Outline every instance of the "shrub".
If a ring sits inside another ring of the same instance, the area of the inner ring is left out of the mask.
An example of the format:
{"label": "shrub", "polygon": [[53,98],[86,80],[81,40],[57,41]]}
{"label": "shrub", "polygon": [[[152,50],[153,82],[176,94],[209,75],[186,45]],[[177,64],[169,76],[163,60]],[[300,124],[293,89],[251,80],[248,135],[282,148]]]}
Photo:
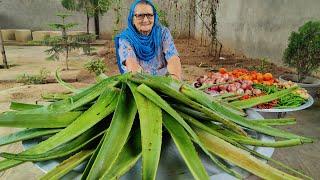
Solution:
{"label": "shrub", "polygon": [[306,76],[311,75],[313,71],[317,70],[320,66],[320,21],[309,21],[299,28],[298,32],[292,32],[289,38],[288,42],[288,46],[284,53],[283,62],[289,66],[295,68],[298,74],[298,82],[302,82]]}
{"label": "shrub", "polygon": [[98,76],[99,75],[102,73],[104,73],[106,70],[106,66],[103,60],[101,59],[94,59],[85,64],[85,67],[89,72],[94,73]]}
{"label": "shrub", "polygon": [[39,72],[39,74],[34,75],[30,75],[25,73],[21,75],[18,76],[16,80],[17,82],[27,84],[42,84],[46,83],[46,80],[50,73],[49,71],[44,68],[42,68]]}

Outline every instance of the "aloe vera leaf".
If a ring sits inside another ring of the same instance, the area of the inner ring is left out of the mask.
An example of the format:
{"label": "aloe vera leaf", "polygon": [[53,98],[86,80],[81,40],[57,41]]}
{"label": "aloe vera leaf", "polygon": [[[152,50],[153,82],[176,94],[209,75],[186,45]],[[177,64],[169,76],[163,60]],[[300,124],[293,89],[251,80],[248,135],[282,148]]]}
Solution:
{"label": "aloe vera leaf", "polygon": [[9,159],[5,159],[5,160],[0,161],[0,172],[5,170],[19,165],[25,162],[23,161],[13,160]]}
{"label": "aloe vera leaf", "polygon": [[246,116],[247,114],[243,111],[244,110],[239,108],[235,106],[234,106],[229,103],[222,101],[216,101],[214,102],[219,103],[229,110],[236,114],[242,116]]}
{"label": "aloe vera leaf", "polygon": [[209,177],[198,155],[192,142],[187,133],[181,125],[171,116],[166,113],[163,113],[163,123],[166,128],[169,132],[176,146],[189,169],[194,178],[200,180],[209,179]]}
{"label": "aloe vera leaf", "polygon": [[10,107],[11,110],[23,111],[24,110],[35,109],[43,107],[42,105],[33,104],[29,104],[16,102],[11,102]]}
{"label": "aloe vera leaf", "polygon": [[185,106],[181,104],[171,104],[171,106],[175,109],[176,109],[180,112],[182,112],[197,119],[199,119],[207,121],[213,121],[215,120],[209,117],[205,114],[201,112],[195,110],[191,108]]}
{"label": "aloe vera leaf", "polygon": [[57,166],[42,177],[39,179],[44,180],[48,179],[53,180],[58,180],[80,164],[87,159],[92,155],[94,151],[92,150],[84,150],[72,156]]}
{"label": "aloe vera leaf", "polygon": [[293,87],[279,91],[278,91],[274,93],[262,96],[257,97],[253,97],[248,99],[237,101],[231,102],[231,104],[239,108],[243,109],[253,107],[259,104],[268,102],[279,98],[283,96],[287,95],[287,94],[292,92],[298,88],[298,86],[295,86]]}
{"label": "aloe vera leaf", "polygon": [[[156,76],[156,77],[144,74],[135,74],[128,78],[131,80],[138,83],[142,83],[147,85],[152,88],[160,91],[171,97],[176,99],[194,108],[193,106],[197,107],[198,108],[190,99],[185,97],[180,91],[181,86],[185,85],[184,84],[174,79],[162,76]],[[216,98],[204,93],[209,100],[212,101],[218,102],[222,104],[228,109],[233,112],[239,115],[244,116],[246,115],[244,111],[243,110],[232,105],[227,103],[216,100]],[[221,118],[217,117],[215,117],[219,120]],[[196,110],[201,110],[201,108],[199,109]],[[223,121],[223,119],[220,120]]]}
{"label": "aloe vera leaf", "polygon": [[109,128],[99,152],[89,173],[87,179],[97,179],[102,177],[104,173],[108,172],[114,164],[120,153],[127,140],[132,127],[135,116],[137,112],[137,108],[131,93],[128,92],[125,84],[122,85],[121,93],[119,97],[116,109],[114,114]]}
{"label": "aloe vera leaf", "polygon": [[293,139],[298,138],[302,140],[304,142],[310,142],[314,141],[312,139],[300,136],[278,129],[268,126],[259,123],[259,122],[248,120],[245,118],[236,114],[235,114],[219,104],[206,98],[206,96],[203,92],[199,91],[195,91],[194,89],[184,85],[180,89],[184,94],[193,99],[204,104],[211,109],[216,111],[219,115],[219,116],[223,117],[240,125],[251,129],[271,136],[282,137],[282,138]]}
{"label": "aloe vera leaf", "polygon": [[57,113],[53,112],[39,113],[25,113],[25,111],[8,111],[10,112],[5,112],[1,114],[0,115],[0,126],[7,127],[29,128],[55,128],[66,127],[79,117],[80,117],[83,112],[71,112]]}
{"label": "aloe vera leaf", "polygon": [[291,125],[296,124],[296,119],[294,118],[281,118],[279,119],[255,119],[256,122],[257,120],[257,122],[262,124],[271,126],[272,125],[276,125],[274,126],[281,125]]}
{"label": "aloe vera leaf", "polygon": [[237,173],[229,169],[208,152],[204,147],[195,133],[192,129],[176,111],[153,90],[147,86],[143,84],[141,84],[137,89],[140,93],[147,97],[150,100],[156,104],[165,111],[169,114],[185,128],[192,138],[192,140],[198,144],[205,153],[209,156],[212,161],[222,169],[228,173],[233,175],[234,176],[239,177],[241,176]]}
{"label": "aloe vera leaf", "polygon": [[41,93],[41,98],[49,102],[49,101],[52,102],[58,101],[61,100],[67,99],[71,96],[69,94],[63,93],[43,93],[42,95]]}
{"label": "aloe vera leaf", "polygon": [[96,158],[101,148],[103,142],[106,135],[106,134],[105,132],[102,138],[99,143],[95,149],[93,154],[90,158],[83,173],[82,174],[81,180],[86,180],[89,173]]}
{"label": "aloe vera leaf", "polygon": [[178,82],[172,79],[170,79],[162,77],[148,77],[148,75],[136,74],[135,76],[129,77],[130,80],[134,82],[146,84],[148,86],[156,90],[158,90],[167,95],[197,110],[206,114],[211,118],[222,123],[229,128],[240,134],[242,134],[246,135],[245,131],[243,131],[243,129],[233,122],[226,119],[216,114],[217,113],[211,110],[212,109],[207,108],[200,104],[193,101],[181,93],[179,90],[181,86]]}
{"label": "aloe vera leaf", "polygon": [[[303,143],[303,141],[299,138],[290,139],[286,140],[281,140],[274,142],[263,141],[249,137],[247,137],[241,136],[229,130],[214,124],[213,123],[203,122],[207,129],[200,128],[210,133],[212,132],[208,129],[210,129],[215,132],[217,132],[221,134],[229,139],[231,139],[239,143],[244,144],[256,146],[267,147],[286,147],[299,145]],[[227,141],[229,141],[221,137],[218,137]]]}
{"label": "aloe vera leaf", "polygon": [[222,128],[216,125],[211,126],[208,124],[212,124],[213,123],[205,122],[204,121],[205,124],[202,123],[193,118],[192,117],[180,112],[181,116],[190,123],[192,127],[196,127],[205,131],[226,141],[237,147],[247,151],[256,156],[263,159],[270,161],[291,172],[299,175],[308,179],[313,179],[309,177],[282,163],[273,159],[263,155],[245,146],[240,144],[227,136],[226,136],[218,130],[222,129]]}
{"label": "aloe vera leaf", "polygon": [[141,135],[142,139],[142,179],[148,180],[155,179],[160,157],[162,138],[162,113],[160,108],[151,101],[142,95],[137,91],[137,85],[132,83],[128,83],[135,100],[138,110],[140,122]]}
{"label": "aloe vera leaf", "polygon": [[248,137],[241,136],[233,132],[216,125],[212,123],[206,122],[202,123],[191,117],[183,113],[180,113],[181,116],[195,127],[199,128],[206,131],[207,132],[224,140],[231,143],[232,144],[239,143],[249,145],[265,147],[285,147],[294,146],[302,144],[301,140],[299,139],[294,139],[284,140],[273,142],[263,141],[255,139]]}
{"label": "aloe vera leaf", "polygon": [[223,102],[228,102],[238,100],[243,96],[241,95],[237,95],[237,96],[225,98],[221,101]]}
{"label": "aloe vera leaf", "polygon": [[118,92],[116,90],[107,88],[101,95],[95,104],[86,111],[67,127],[55,135],[44,141],[38,144],[34,150],[33,148],[33,154],[38,154],[46,152],[64,143],[69,141],[78,136],[92,127],[104,118],[113,112],[116,106],[118,96]]}
{"label": "aloe vera leaf", "polygon": [[[53,103],[48,106],[47,109],[50,111],[58,111],[67,112],[73,110],[86,104],[92,101],[98,97],[104,92],[106,88],[111,88],[117,84],[118,84],[118,82],[111,79],[106,79],[106,80],[98,84],[93,86],[93,87],[83,91],[78,94],[67,99],[56,102],[58,103]],[[85,94],[83,95],[81,97],[81,94]]]}
{"label": "aloe vera leaf", "polygon": [[21,131],[20,131],[10,134],[6,136],[0,137],[0,146],[1,146],[13,143],[20,141],[31,139],[42,136],[54,134],[62,130],[60,129],[26,129]]}
{"label": "aloe vera leaf", "polygon": [[103,73],[102,73],[97,76],[95,77],[97,78],[95,78],[97,82],[99,82],[105,79],[110,78],[108,76]]}
{"label": "aloe vera leaf", "polygon": [[205,124],[184,113],[180,112],[179,113],[183,118],[185,120],[190,123],[192,127],[196,127],[206,131],[206,132],[210,132],[209,133],[216,136],[229,142],[229,141],[234,142],[236,142],[231,139],[232,138],[229,138],[216,130],[216,129],[211,127],[211,129],[209,125],[209,124],[213,124],[210,122],[208,122]]}
{"label": "aloe vera leaf", "polygon": [[251,154],[247,152],[230,144],[223,140],[204,131],[199,129],[196,130],[196,131],[202,141],[209,151],[226,160],[264,179],[270,179],[274,180],[279,179],[279,180],[286,179],[300,179],[274,168],[271,166],[250,155]]}
{"label": "aloe vera leaf", "polygon": [[116,81],[117,77],[116,75],[115,77],[109,78],[99,83],[72,96],[67,99],[61,100],[50,104],[50,105],[35,109],[25,111],[29,113],[33,113],[52,112],[68,112],[78,108],[96,99],[103,93],[106,88],[111,88],[118,84],[118,81]]}
{"label": "aloe vera leaf", "polygon": [[[233,98],[237,97],[235,93],[233,96],[234,97],[224,97],[224,99],[220,100],[208,94],[204,93],[203,94],[205,97],[211,101],[215,102],[213,103],[218,103],[222,105],[227,109],[230,111],[231,111],[236,114],[242,116],[246,116],[246,114],[243,109],[237,107],[232,105],[225,100],[228,98]],[[193,88],[195,91],[196,92],[200,92],[197,89]],[[181,84],[181,86],[185,86],[187,84]],[[192,88],[193,87],[189,86],[190,87]],[[181,88],[180,91],[181,93]],[[223,96],[222,94],[221,96]]]}
{"label": "aloe vera leaf", "polygon": [[301,140],[299,139],[294,139],[284,140],[273,142],[262,141],[254,139],[239,137],[229,137],[232,139],[242,144],[257,146],[264,147],[277,147],[275,148],[283,147],[287,147],[294,146],[302,144]]}
{"label": "aloe vera leaf", "polygon": [[101,179],[105,180],[118,179],[124,174],[132,168],[140,158],[142,154],[141,151],[141,135],[140,131],[136,131],[130,138],[130,139],[123,148],[120,154],[115,163],[109,171],[103,175]]}
{"label": "aloe vera leaf", "polygon": [[222,99],[234,96],[238,95],[234,93],[222,93],[224,94],[220,94],[217,96],[216,96],[211,97],[215,100],[222,100]]}
{"label": "aloe vera leaf", "polygon": [[196,140],[197,138],[195,134],[191,128],[176,111],[165,101],[160,97],[157,93],[147,86],[143,84],[139,85],[141,86],[138,86],[137,90],[155,104],[162,108],[165,111],[177,120],[187,131],[192,137],[193,135]]}
{"label": "aloe vera leaf", "polygon": [[34,154],[30,155],[21,153],[17,154],[7,153],[0,153],[0,156],[5,158],[7,159],[11,159],[23,161],[35,161],[39,162],[40,161],[44,161],[52,159],[55,159],[69,155],[76,152],[84,147],[99,137],[103,135],[105,131],[99,132],[101,133],[96,134],[97,128],[93,127],[73,140],[60,146],[45,153],[41,154]]}
{"label": "aloe vera leaf", "polygon": [[249,152],[253,155],[262,159],[266,160],[275,164],[287,170],[296,175],[300,175],[300,176],[310,180],[314,179],[310,177],[290,167],[286,165],[281,162],[275,160],[266,156],[255,151],[250,149],[247,147],[243,145],[238,144],[240,145],[236,147],[238,147]]}
{"label": "aloe vera leaf", "polygon": [[81,90],[77,89],[73,86],[67,83],[62,80],[60,74],[60,70],[58,69],[56,69],[55,74],[55,78],[60,85],[72,92],[77,93],[81,92]]}
{"label": "aloe vera leaf", "polygon": [[[113,112],[115,108],[117,103],[118,95],[117,91],[110,89],[106,89],[104,93],[100,96],[96,103],[86,112],[86,116],[80,117],[70,125],[66,128],[54,136],[25,151],[23,154],[41,154],[55,148],[56,147],[69,141],[81,134],[88,129],[93,126],[102,119]],[[7,160],[0,161],[0,172],[7,169],[18,165],[24,163],[24,161],[14,160],[9,160],[5,159]],[[97,117],[99,118],[92,118]]]}
{"label": "aloe vera leaf", "polygon": [[[10,159],[6,159],[1,161],[0,162],[0,172],[15,166],[17,166],[25,162],[25,161],[16,160]],[[45,152],[37,152],[37,148],[39,145],[40,144],[36,145],[27,150],[20,154],[21,155],[28,155],[41,154]],[[49,150],[54,149],[49,147]],[[116,100],[115,102],[117,102]]]}

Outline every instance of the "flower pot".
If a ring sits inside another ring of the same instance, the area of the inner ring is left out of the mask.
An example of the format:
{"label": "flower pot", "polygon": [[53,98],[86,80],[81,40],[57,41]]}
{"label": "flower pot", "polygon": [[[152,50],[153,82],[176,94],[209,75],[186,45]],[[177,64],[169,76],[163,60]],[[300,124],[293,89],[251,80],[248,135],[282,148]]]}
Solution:
{"label": "flower pot", "polygon": [[298,76],[293,74],[287,74],[285,75],[281,75],[279,78],[280,81],[291,81],[296,83],[301,87],[307,90],[310,95],[314,98],[316,97],[317,92],[320,88],[320,79],[315,78],[313,77],[307,76],[303,82],[301,83],[297,83]]}

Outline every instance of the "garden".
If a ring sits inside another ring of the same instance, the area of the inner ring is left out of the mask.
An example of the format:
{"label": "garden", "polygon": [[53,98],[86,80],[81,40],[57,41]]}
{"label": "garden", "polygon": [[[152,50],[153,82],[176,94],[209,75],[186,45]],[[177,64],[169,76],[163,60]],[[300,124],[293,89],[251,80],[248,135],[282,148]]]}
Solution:
{"label": "garden", "polygon": [[[47,28],[20,28],[0,25],[0,48],[2,60],[0,64],[0,179],[19,179],[23,178],[36,179],[315,179],[319,178],[320,122],[320,20],[312,18],[300,23],[297,27],[288,31],[280,60],[262,56],[258,58],[230,46],[220,34],[222,30],[219,26],[223,5],[222,1],[172,1],[155,3],[160,22],[170,29],[181,61],[182,79],[178,81],[170,76],[154,76],[144,73],[119,73],[113,38],[124,28],[130,3],[119,0],[110,1],[106,0],[62,0],[55,4],[61,11],[50,15],[56,22],[44,24]],[[103,26],[106,18],[111,19],[113,25]],[[10,3],[0,2],[0,7],[9,7]]]}

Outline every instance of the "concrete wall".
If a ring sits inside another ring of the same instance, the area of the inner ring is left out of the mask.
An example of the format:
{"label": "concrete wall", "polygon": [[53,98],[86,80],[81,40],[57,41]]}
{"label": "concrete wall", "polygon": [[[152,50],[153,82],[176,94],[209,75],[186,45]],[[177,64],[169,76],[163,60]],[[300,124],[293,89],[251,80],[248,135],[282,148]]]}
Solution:
{"label": "concrete wall", "polygon": [[223,41],[224,45],[240,51],[251,57],[263,58],[264,57],[269,58],[275,62],[280,62],[283,52],[287,45],[288,38],[291,31],[295,31],[305,22],[311,20],[320,20],[320,0],[222,0],[217,14],[218,24],[218,33],[219,39]]}
{"label": "concrete wall", "polygon": [[[287,40],[291,31],[296,30],[305,22],[309,20],[320,19],[320,0],[221,0],[217,14],[218,26],[218,36],[225,46],[236,50],[242,52],[251,57],[262,58],[268,58],[279,63],[283,52],[287,45]],[[9,29],[16,28],[38,30],[49,30],[47,24],[51,22],[56,22],[60,19],[54,16],[56,12],[66,12],[61,5],[59,0],[3,0],[0,4],[0,27]],[[186,37],[190,35],[198,38],[205,32],[200,20],[195,14],[193,7],[196,0],[154,0],[155,3],[159,4],[159,8],[165,11],[172,34],[176,37]],[[115,13],[112,9],[100,19],[101,34],[103,38],[111,39],[115,25]],[[126,26],[128,10],[132,0],[121,0],[122,13],[121,29]],[[85,30],[85,16],[81,13],[75,12],[73,17],[68,20],[79,23],[79,26],[73,30]],[[91,30],[93,31],[93,23],[91,20]]]}
{"label": "concrete wall", "polygon": [[[0,7],[0,27],[4,29],[18,28],[22,29],[43,30],[50,30],[47,24],[59,21],[59,19],[54,15],[58,12],[68,12],[61,5],[59,0],[1,0]],[[160,9],[165,10],[169,23],[169,27],[174,35],[178,37],[183,37],[189,34],[188,18],[191,16],[191,35],[194,36],[194,18],[193,11],[188,10],[190,0],[166,0],[164,1],[158,0],[153,1],[158,4]],[[101,35],[105,38],[111,38],[115,25],[115,12],[111,8],[100,20]],[[74,12],[74,16],[68,19],[71,22],[76,22],[80,25],[73,30],[86,30],[86,18],[82,13]],[[122,10],[121,11],[122,16],[121,27],[124,28],[127,22],[127,16],[132,0],[122,0],[121,3]],[[90,27],[93,32],[94,29],[93,20],[92,18]]]}

